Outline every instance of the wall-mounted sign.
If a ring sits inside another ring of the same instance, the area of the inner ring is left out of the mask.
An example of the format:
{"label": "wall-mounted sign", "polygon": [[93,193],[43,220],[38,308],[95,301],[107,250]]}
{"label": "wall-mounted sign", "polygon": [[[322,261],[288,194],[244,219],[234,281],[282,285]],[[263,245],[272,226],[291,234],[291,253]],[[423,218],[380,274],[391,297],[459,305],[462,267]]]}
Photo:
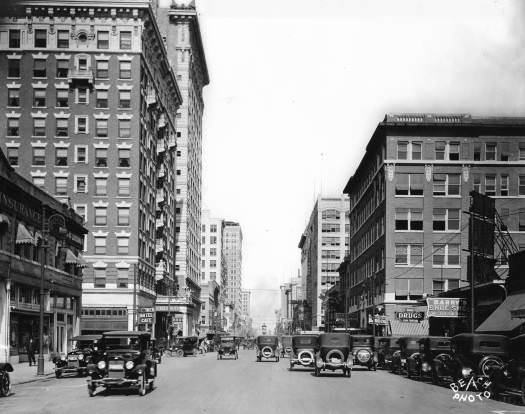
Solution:
{"label": "wall-mounted sign", "polygon": [[153,323],[154,315],[154,308],[150,307],[143,307],[138,309],[139,310],[138,315],[140,324],[151,324]]}
{"label": "wall-mounted sign", "polygon": [[375,325],[387,325],[387,320],[385,315],[375,315],[374,317],[374,321],[373,323],[372,315],[368,315],[368,324],[373,324],[375,321]]}
{"label": "wall-mounted sign", "polygon": [[458,318],[466,316],[466,300],[462,298],[427,298],[428,313],[428,317],[439,317]]}
{"label": "wall-mounted sign", "polygon": [[408,311],[395,312],[395,315],[396,319],[407,321],[418,321],[418,322],[424,319],[425,317],[425,313],[420,311],[410,311],[406,310]]}

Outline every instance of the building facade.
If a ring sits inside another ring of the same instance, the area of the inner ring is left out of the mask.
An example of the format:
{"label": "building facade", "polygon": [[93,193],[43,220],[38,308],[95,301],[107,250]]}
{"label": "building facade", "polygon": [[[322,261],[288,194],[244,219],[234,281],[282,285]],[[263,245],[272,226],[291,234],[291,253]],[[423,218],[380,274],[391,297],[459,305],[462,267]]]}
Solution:
{"label": "building facade", "polygon": [[1,144],[13,166],[21,174],[62,202],[69,202],[84,219],[89,232],[84,241],[84,256],[88,264],[83,277],[82,332],[87,333],[115,329],[152,329],[153,319],[141,324],[136,315],[137,308],[153,308],[157,294],[172,294],[176,291],[175,268],[175,203],[176,140],[175,115],[181,102],[181,96],[149,0],[115,0],[84,2],[77,0],[34,1],[16,0],[0,20],[0,81],[5,87],[0,89],[0,107],[7,116],[0,118],[0,130],[6,132]]}
{"label": "building facade", "polygon": [[248,317],[250,315],[251,297],[251,292],[246,290],[242,290],[241,293],[241,313],[244,317]]}
{"label": "building facade", "polygon": [[225,317],[227,320],[227,329],[237,329],[240,322],[240,318],[242,306],[241,294],[242,286],[242,245],[243,239],[241,227],[239,223],[229,221],[225,221],[223,229],[223,245],[225,262],[225,273],[226,277],[224,289],[224,295]]}
{"label": "building facade", "polygon": [[[63,204],[18,174],[0,150],[0,362],[27,362],[26,344],[31,337],[38,346],[42,342],[44,353],[65,354],[72,346],[71,338],[79,333],[80,328],[82,271],[86,264],[82,257],[83,239],[87,231],[82,224],[82,219],[67,204]],[[44,336],[40,339],[40,289],[42,270],[44,274]]]}
{"label": "building facade", "polygon": [[323,294],[339,280],[338,268],[346,253],[349,241],[347,236],[349,228],[348,212],[349,208],[346,197],[318,197],[311,214],[306,228],[301,238],[298,246],[301,250],[301,289],[306,301],[306,307],[311,314],[304,324],[306,330],[324,328]]}
{"label": "building facade", "polygon": [[[470,192],[474,190],[494,198],[496,207],[516,245],[525,246],[525,212],[522,208],[525,195],[525,118],[484,118],[467,115],[402,114],[386,116],[376,129],[367,147],[365,156],[343,191],[350,196],[350,255],[345,262],[341,286],[350,320],[358,327],[371,331],[373,321],[378,334],[405,335],[430,333],[425,298],[444,296],[463,298],[468,280],[469,218]],[[479,287],[475,302],[478,324],[503,300],[498,296],[482,294],[483,290],[499,292],[497,285],[505,278],[508,267],[499,249],[495,245],[496,268],[491,280]],[[452,325],[432,334],[454,334],[468,329],[467,318],[457,318]],[[478,285],[476,272],[474,284]]]}
{"label": "building facade", "polygon": [[157,16],[165,41],[171,63],[181,90],[183,102],[177,114],[177,157],[176,180],[176,206],[177,212],[176,223],[177,237],[176,248],[176,275],[180,288],[186,291],[189,299],[184,312],[187,319],[184,328],[184,334],[192,333],[201,320],[200,315],[201,239],[202,177],[202,119],[204,108],[202,93],[203,89],[209,82],[207,68],[197,12],[194,1],[173,1],[170,8],[157,10]]}

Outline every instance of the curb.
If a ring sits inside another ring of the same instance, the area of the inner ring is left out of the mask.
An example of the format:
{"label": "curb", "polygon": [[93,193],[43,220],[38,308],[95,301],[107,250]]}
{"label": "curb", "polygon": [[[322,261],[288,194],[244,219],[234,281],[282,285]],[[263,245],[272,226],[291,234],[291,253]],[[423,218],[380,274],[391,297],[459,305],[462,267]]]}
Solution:
{"label": "curb", "polygon": [[44,375],[28,379],[24,379],[17,382],[12,381],[11,385],[15,386],[16,385],[21,385],[39,381],[45,380],[50,378],[54,376],[54,372],[50,372],[52,373],[45,373]]}

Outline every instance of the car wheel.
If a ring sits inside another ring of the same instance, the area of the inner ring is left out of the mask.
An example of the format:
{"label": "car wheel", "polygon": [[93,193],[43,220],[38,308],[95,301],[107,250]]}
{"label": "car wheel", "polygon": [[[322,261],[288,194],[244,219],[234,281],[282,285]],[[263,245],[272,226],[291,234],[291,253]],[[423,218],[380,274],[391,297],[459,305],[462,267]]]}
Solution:
{"label": "car wheel", "polygon": [[439,376],[437,374],[436,370],[433,368],[432,367],[431,374],[431,381],[433,385],[438,385],[439,383]]}
{"label": "car wheel", "polygon": [[279,357],[276,357],[276,362],[279,362],[280,358],[279,360]]}
{"label": "car wheel", "polygon": [[292,371],[294,367],[293,363],[292,363],[290,359],[289,366],[289,370]]}
{"label": "car wheel", "polygon": [[352,369],[350,368],[349,367],[347,374],[350,379],[352,374]]}
{"label": "car wheel", "polygon": [[154,390],[154,381],[152,378],[151,381],[149,383],[149,390],[150,392]]}
{"label": "car wheel", "polygon": [[88,394],[91,398],[92,397],[95,395],[96,387],[95,385],[88,385]]}
{"label": "car wheel", "polygon": [[407,378],[410,378],[408,379],[412,378],[411,370],[407,367]]}
{"label": "car wheel", "polygon": [[158,364],[161,364],[162,360],[162,357],[159,357]]}
{"label": "car wheel", "polygon": [[217,354],[217,360],[219,360],[219,354]]}
{"label": "car wheel", "polygon": [[143,374],[141,380],[140,378],[139,389],[139,394],[140,396],[144,396],[146,393],[146,379],[145,374]]}
{"label": "car wheel", "polygon": [[62,376],[62,372],[59,370],[55,370],[55,375],[57,379],[61,377]]}
{"label": "car wheel", "polygon": [[185,356],[184,353],[185,352],[181,349],[178,349],[176,352],[176,356],[181,357]]}
{"label": "car wheel", "polygon": [[318,367],[315,367],[314,370],[314,375],[317,377],[319,377],[320,373],[320,371]]}
{"label": "car wheel", "polygon": [[2,373],[4,374],[0,374],[0,397],[5,397],[9,395],[11,386],[9,374],[6,372]]}

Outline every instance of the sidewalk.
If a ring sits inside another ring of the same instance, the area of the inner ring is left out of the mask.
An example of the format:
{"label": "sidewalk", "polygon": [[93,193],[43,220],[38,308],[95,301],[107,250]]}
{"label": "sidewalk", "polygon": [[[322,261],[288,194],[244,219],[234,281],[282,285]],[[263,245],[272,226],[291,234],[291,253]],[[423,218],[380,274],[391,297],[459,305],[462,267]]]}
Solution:
{"label": "sidewalk", "polygon": [[10,373],[10,376],[12,385],[23,384],[41,380],[49,378],[54,375],[54,365],[51,361],[45,360],[44,363],[44,375],[37,375],[37,366],[34,365],[30,366],[27,362],[23,363],[13,364],[14,371]]}

